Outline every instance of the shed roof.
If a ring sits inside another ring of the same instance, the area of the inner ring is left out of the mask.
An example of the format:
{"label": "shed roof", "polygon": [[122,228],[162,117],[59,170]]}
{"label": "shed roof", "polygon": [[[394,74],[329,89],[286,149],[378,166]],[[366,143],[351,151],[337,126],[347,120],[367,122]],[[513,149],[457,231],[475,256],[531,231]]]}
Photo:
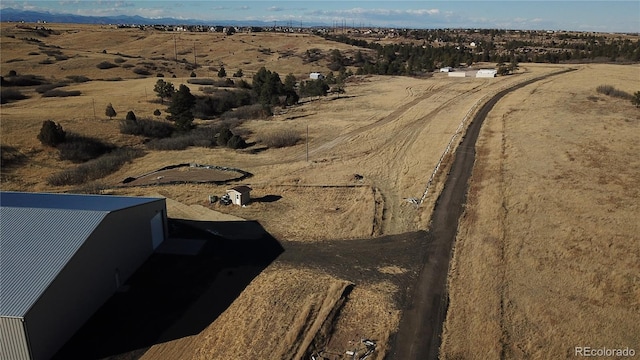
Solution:
{"label": "shed roof", "polygon": [[253,190],[248,186],[236,186],[232,188],[228,191],[234,190],[232,191],[236,191],[240,193],[247,193]]}
{"label": "shed roof", "polygon": [[29,310],[101,222],[110,212],[162,199],[80,195],[0,192],[0,317],[24,317]]}

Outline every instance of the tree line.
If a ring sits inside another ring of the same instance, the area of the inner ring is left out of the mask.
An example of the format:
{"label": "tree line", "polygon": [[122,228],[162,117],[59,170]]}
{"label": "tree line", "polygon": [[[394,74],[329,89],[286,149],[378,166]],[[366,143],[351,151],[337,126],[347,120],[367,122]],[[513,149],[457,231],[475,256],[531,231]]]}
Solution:
{"label": "tree line", "polygon": [[[640,40],[634,42],[629,39],[608,39],[594,36],[585,38],[580,41],[570,42],[566,40],[551,41],[533,40],[508,40],[499,44],[492,33],[492,40],[479,42],[472,49],[460,44],[469,43],[459,34],[454,36],[442,30],[418,30],[405,33],[405,36],[418,40],[424,40],[422,44],[407,43],[385,44],[352,38],[343,34],[336,35],[330,34],[322,35],[325,39],[363,48],[374,50],[376,55],[370,56],[358,50],[353,58],[346,58],[337,50],[331,50],[329,70],[337,70],[344,66],[354,66],[358,68],[356,74],[401,75],[418,75],[444,66],[457,67],[461,64],[471,65],[476,62],[494,62],[498,63],[525,62],[555,63],[572,60],[590,60],[606,58],[610,61],[624,60],[629,61],[640,61]],[[443,46],[433,46],[429,41],[439,40]],[[531,52],[532,48],[546,49],[542,52]]]}

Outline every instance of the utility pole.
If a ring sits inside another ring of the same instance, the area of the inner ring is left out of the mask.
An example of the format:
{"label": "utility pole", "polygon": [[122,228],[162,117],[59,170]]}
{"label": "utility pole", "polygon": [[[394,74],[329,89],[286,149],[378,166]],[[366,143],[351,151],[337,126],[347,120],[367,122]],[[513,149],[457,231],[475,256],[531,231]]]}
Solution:
{"label": "utility pole", "polygon": [[95,99],[93,98],[92,97],[93,107],[94,121],[98,119],[96,117],[95,104]]}
{"label": "utility pole", "polygon": [[197,68],[197,61],[196,48],[196,44],[194,39],[194,46],[193,44],[194,50],[194,68]]}
{"label": "utility pole", "polygon": [[307,123],[306,136],[306,160],[308,163],[309,159],[309,127]]}

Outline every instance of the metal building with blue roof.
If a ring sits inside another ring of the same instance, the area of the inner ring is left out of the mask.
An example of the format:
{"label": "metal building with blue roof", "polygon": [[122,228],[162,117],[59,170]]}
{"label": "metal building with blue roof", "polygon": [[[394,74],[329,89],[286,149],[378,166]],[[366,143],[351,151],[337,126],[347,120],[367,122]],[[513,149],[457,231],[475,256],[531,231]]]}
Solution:
{"label": "metal building with blue roof", "polygon": [[149,256],[164,241],[167,231],[166,206],[164,198],[148,198],[116,196],[12,192],[0,192],[0,359],[50,359],[64,344]]}

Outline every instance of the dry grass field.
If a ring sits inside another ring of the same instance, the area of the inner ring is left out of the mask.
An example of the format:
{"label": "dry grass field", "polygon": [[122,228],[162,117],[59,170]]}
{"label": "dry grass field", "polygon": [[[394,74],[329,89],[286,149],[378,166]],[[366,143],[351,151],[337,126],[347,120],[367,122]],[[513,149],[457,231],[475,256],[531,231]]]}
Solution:
{"label": "dry grass field", "polygon": [[[271,119],[245,121],[239,128],[251,143],[270,131],[289,128],[305,139],[292,147],[259,151],[193,147],[180,151],[148,151],[114,173],[79,188],[47,185],[46,177],[77,165],[59,159],[56,150],[42,146],[36,137],[44,119],[59,122],[65,130],[102,139],[118,146],[145,147],[142,138],[120,134],[118,123],[130,109],[140,118],[153,118],[153,110],[167,108],[155,101],[154,87],[157,72],[177,86],[187,82],[191,70],[174,61],[174,33],[48,23],[58,34],[38,38],[42,43],[23,40],[37,35],[3,22],[2,27],[0,73],[34,74],[60,80],[70,76],[87,76],[91,81],[70,84],[64,89],[81,91],[77,97],[43,98],[31,88],[23,91],[29,98],[0,106],[0,141],[4,149],[11,149],[12,161],[2,167],[2,190],[69,191],[100,189],[105,194],[167,196],[169,217],[203,221],[256,220],[277,239],[292,245],[288,251],[295,254],[295,246],[356,243],[362,239],[428,229],[432,209],[442,185],[449,158],[424,203],[417,209],[406,198],[421,198],[430,175],[455,131],[470,109],[508,85],[563,69],[561,65],[523,64],[516,75],[491,79],[451,78],[438,74],[427,78],[355,76],[347,81],[344,95],[302,100],[302,104],[278,111]],[[493,156],[492,167],[505,161],[509,216],[504,215],[504,231],[490,228],[502,242],[518,236],[518,256],[505,251],[504,279],[514,275],[508,294],[529,294],[534,297],[511,298],[505,318],[527,333],[520,338],[514,335],[507,342],[514,350],[538,345],[542,341],[531,334],[523,315],[538,316],[542,324],[552,307],[539,307],[538,298],[549,299],[547,292],[523,292],[517,286],[531,286],[532,273],[515,261],[523,262],[545,276],[558,275],[561,259],[598,251],[617,268],[615,275],[586,266],[594,260],[586,256],[565,263],[577,265],[564,274],[566,282],[577,276],[573,301],[587,310],[608,309],[598,296],[610,289],[626,289],[619,298],[608,299],[625,315],[624,298],[638,302],[637,264],[616,262],[608,251],[639,251],[631,247],[637,230],[631,198],[638,175],[637,150],[637,112],[626,103],[595,94],[596,85],[607,82],[631,93],[639,68],[592,65],[553,80],[527,87],[508,97],[493,112],[499,120],[488,119],[486,133],[501,134],[502,114],[506,114],[506,158],[502,159],[500,143],[486,134],[480,158]],[[345,260],[340,266],[350,270],[342,273],[276,260],[246,288],[230,307],[200,334],[152,346],[142,358],[235,359],[240,354],[252,354],[250,358],[300,358],[314,343],[341,353],[356,346],[362,336],[379,341],[374,359],[384,359],[388,338],[398,327],[403,297],[409,286],[396,279],[419,272],[416,262],[404,266],[373,247],[371,254],[381,263],[360,268]],[[216,77],[216,69],[224,65],[228,74],[242,68],[248,80],[262,65],[284,77],[289,72],[304,80],[310,71],[326,71],[327,60],[305,63],[305,50],[315,48],[326,54],[336,48],[348,55],[355,48],[308,35],[238,34],[231,36],[183,33],[176,36],[178,57],[198,62],[197,77]],[[467,305],[485,304],[488,310],[480,314],[494,317],[497,275],[480,271],[493,248],[477,251],[461,236],[452,273],[452,305],[448,328],[445,355],[467,357],[463,327],[478,319],[474,326],[492,324]],[[209,204],[208,195],[221,195],[232,185],[192,184],[122,188],[122,180],[182,162],[235,167],[254,174],[241,183],[252,187],[254,201],[246,207]],[[496,226],[489,204],[497,202],[476,187],[482,177],[476,174],[471,202],[460,234],[472,234],[477,225]],[[535,248],[560,236],[592,240],[591,246],[579,241],[567,249],[564,242],[553,242],[554,247]],[[559,304],[569,304],[566,284],[546,283],[543,290],[557,291]],[[578,221],[574,209],[584,210],[585,225],[565,226],[561,222]],[[365,280],[350,273],[387,274],[385,280]],[[112,103],[118,114],[112,121],[103,114],[106,104]],[[119,62],[120,66],[102,71],[95,66],[102,61]],[[497,337],[480,341],[494,349],[501,337],[499,325]],[[133,68],[148,68],[152,75],[146,78],[133,73]],[[45,52],[59,50],[67,59],[59,61]],[[576,284],[585,285],[591,296],[576,292]],[[528,180],[544,174],[544,186]],[[602,183],[612,187],[612,193],[597,191]],[[540,217],[534,222],[521,221],[534,214]],[[498,181],[495,174],[486,176],[485,181]],[[599,241],[612,241],[607,251]],[[596,174],[597,179],[591,184],[586,177]],[[554,213],[542,207],[554,203]],[[200,86],[188,84],[197,95]],[[476,282],[460,283],[471,276]],[[544,172],[529,167],[537,164]],[[39,64],[48,58],[52,64]]]}
{"label": "dry grass field", "polygon": [[440,356],[445,359],[530,358],[569,358],[574,356],[574,347],[640,349],[640,213],[639,202],[640,164],[638,157],[640,134],[640,112],[626,101],[596,93],[597,85],[609,84],[629,93],[637,91],[640,68],[636,66],[593,65],[525,87],[506,96],[487,117],[476,146],[478,151],[465,213],[461,220],[449,279],[450,303]]}

